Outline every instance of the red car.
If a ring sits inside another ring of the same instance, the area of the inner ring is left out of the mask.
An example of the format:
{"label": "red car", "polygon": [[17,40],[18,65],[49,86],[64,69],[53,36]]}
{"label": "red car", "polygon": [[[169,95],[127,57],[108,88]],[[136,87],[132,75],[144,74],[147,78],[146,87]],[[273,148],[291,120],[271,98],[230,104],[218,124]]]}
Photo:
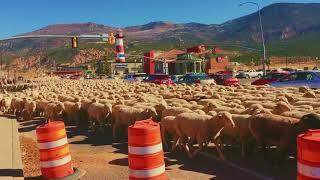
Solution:
{"label": "red car", "polygon": [[70,78],[71,79],[78,80],[82,77],[79,75],[72,75]]}
{"label": "red car", "polygon": [[174,84],[174,83],[170,76],[165,74],[152,74],[154,75],[150,75],[144,80],[142,81],[145,82],[146,82],[158,84],[162,84],[169,85]]}
{"label": "red car", "polygon": [[239,86],[240,84],[240,83],[238,79],[233,77],[232,75],[226,74],[215,74],[210,76],[213,77],[218,85],[231,86]]}
{"label": "red car", "polygon": [[251,85],[261,85],[270,84],[272,82],[276,81],[289,74],[290,74],[289,72],[285,71],[281,72],[272,72],[268,74],[264,77],[261,78],[257,80],[252,82]]}

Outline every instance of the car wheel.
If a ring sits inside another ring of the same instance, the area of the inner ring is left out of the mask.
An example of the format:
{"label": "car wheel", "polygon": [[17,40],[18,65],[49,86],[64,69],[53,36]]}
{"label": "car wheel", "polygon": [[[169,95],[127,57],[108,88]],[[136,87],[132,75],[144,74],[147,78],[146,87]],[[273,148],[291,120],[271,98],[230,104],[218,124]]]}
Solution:
{"label": "car wheel", "polygon": [[247,77],[245,78],[250,79],[250,76],[248,75],[245,76]]}
{"label": "car wheel", "polygon": [[262,76],[261,74],[257,74],[259,75],[256,77],[260,79]]}

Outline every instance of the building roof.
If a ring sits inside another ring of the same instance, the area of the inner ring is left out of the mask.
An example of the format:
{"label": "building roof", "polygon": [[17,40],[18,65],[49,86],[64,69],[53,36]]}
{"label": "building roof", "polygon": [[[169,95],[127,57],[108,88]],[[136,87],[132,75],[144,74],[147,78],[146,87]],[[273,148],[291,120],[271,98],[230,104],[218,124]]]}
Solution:
{"label": "building roof", "polygon": [[179,50],[175,49],[172,49],[172,50],[165,52],[161,54],[156,57],[158,59],[171,60],[175,60],[179,54],[182,54],[186,52],[184,51]]}
{"label": "building roof", "polygon": [[186,54],[181,55],[177,57],[177,61],[202,61],[202,59],[198,58],[200,57],[195,56],[190,53],[186,53]]}

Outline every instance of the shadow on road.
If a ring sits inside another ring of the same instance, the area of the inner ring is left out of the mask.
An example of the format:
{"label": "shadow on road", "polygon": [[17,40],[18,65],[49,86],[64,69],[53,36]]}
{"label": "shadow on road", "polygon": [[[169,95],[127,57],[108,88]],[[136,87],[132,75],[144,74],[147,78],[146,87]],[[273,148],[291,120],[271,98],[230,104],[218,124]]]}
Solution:
{"label": "shadow on road", "polygon": [[116,159],[109,162],[109,164],[123,166],[128,166],[128,158],[119,158],[121,159]]}
{"label": "shadow on road", "polygon": [[41,125],[44,122],[40,119],[36,119],[34,120],[27,121],[23,122],[20,122],[20,126],[18,130],[20,132],[27,132],[35,130],[37,126]]}

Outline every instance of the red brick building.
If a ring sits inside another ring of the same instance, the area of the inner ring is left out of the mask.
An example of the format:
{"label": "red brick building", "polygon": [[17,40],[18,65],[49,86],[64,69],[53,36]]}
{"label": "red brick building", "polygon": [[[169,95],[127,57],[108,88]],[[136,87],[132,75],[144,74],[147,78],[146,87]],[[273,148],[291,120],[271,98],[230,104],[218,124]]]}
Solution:
{"label": "red brick building", "polygon": [[226,70],[226,66],[227,68],[230,64],[229,60],[227,56],[223,57],[219,56],[219,57],[210,58],[210,59],[207,64],[207,72],[208,74],[212,74],[218,72],[218,71],[222,71]]}

